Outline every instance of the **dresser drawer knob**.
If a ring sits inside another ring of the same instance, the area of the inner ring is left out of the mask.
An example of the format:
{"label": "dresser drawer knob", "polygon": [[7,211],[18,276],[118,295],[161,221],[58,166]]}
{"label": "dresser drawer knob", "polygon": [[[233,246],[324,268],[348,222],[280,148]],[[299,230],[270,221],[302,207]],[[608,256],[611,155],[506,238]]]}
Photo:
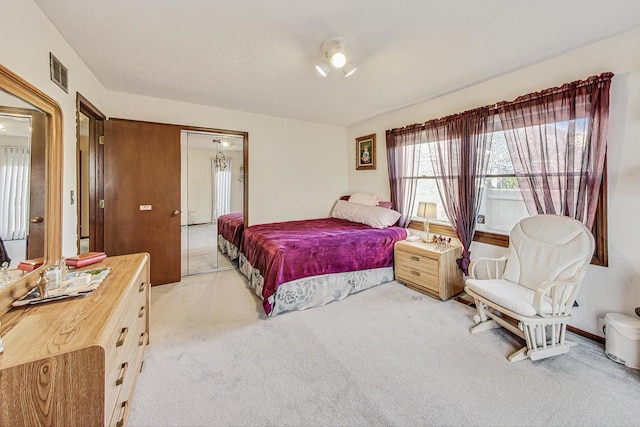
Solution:
{"label": "dresser drawer knob", "polygon": [[126,362],[124,362],[121,367],[121,373],[120,377],[116,380],[116,386],[118,386],[122,384],[126,375],[128,367],[128,363]]}
{"label": "dresser drawer knob", "polygon": [[144,311],[145,307],[143,306],[142,306],[139,312],[139,313],[138,317],[141,318],[144,316]]}
{"label": "dresser drawer knob", "polygon": [[410,259],[414,261],[420,261],[420,258],[416,256],[410,256]]}
{"label": "dresser drawer knob", "polygon": [[147,333],[145,332],[143,332],[140,337],[138,346],[141,346],[145,344],[146,338],[145,340]]}
{"label": "dresser drawer knob", "polygon": [[143,292],[145,287],[145,282],[142,282],[139,288],[139,292]]}
{"label": "dresser drawer knob", "polygon": [[416,271],[412,270],[411,273],[412,275],[416,276],[420,276],[420,273]]}
{"label": "dresser drawer knob", "polygon": [[128,401],[123,401],[121,407],[121,415],[122,415],[120,419],[116,424],[117,427],[123,427],[128,417],[128,413],[129,407]]}
{"label": "dresser drawer knob", "polygon": [[116,347],[119,347],[123,345],[127,335],[128,331],[128,327],[125,327],[124,329],[123,327],[120,335],[116,343]]}

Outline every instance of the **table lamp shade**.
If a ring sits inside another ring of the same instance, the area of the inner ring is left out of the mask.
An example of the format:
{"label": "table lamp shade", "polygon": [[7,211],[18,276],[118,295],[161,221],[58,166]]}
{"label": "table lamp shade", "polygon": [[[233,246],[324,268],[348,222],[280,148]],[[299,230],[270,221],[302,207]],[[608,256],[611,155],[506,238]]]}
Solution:
{"label": "table lamp shade", "polygon": [[428,202],[419,202],[417,216],[421,218],[430,219],[435,219],[437,216],[437,207],[436,203]]}

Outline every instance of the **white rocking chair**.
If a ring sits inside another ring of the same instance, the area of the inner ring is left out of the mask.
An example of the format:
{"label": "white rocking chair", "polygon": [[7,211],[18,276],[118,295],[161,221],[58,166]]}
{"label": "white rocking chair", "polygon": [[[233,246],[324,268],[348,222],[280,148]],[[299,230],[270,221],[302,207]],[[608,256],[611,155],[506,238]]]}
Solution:
{"label": "white rocking chair", "polygon": [[515,225],[510,234],[508,256],[499,259],[481,258],[473,260],[469,268],[470,276],[465,285],[465,292],[474,298],[477,312],[473,319],[477,323],[469,332],[476,333],[502,326],[526,341],[526,345],[509,356],[508,360],[513,362],[525,359],[537,360],[565,353],[576,343],[565,340],[567,322],[586,268],[591,260],[595,245],[593,236],[581,222],[566,216],[546,214],[526,218]]}

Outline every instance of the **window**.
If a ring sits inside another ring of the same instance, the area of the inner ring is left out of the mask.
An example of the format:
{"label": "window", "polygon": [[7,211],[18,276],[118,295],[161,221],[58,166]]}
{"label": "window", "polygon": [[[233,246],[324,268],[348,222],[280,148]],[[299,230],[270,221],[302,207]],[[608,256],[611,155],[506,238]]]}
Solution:
{"label": "window", "polygon": [[[504,133],[498,123],[492,137],[491,153],[487,173],[483,186],[483,194],[477,219],[475,241],[508,247],[508,236],[514,225],[524,218],[530,216],[520,189]],[[421,230],[424,219],[417,216],[418,201],[435,203],[437,214],[435,219],[430,219],[430,229],[432,233],[455,236],[444,209],[444,205],[438,190],[437,181],[440,177],[435,173],[431,160],[433,144],[422,141],[416,152],[420,154],[417,176],[411,178],[416,179],[416,194],[412,217],[415,222],[409,226]],[[595,224],[592,231],[597,242],[596,252],[592,264],[608,266],[606,246],[607,233],[606,226],[606,167],[599,195],[599,201]],[[580,130],[576,132],[574,144],[576,148],[574,155],[578,158],[584,154],[584,131],[587,119],[575,121]],[[569,172],[574,178],[576,188],[579,180],[586,177],[579,170],[579,162],[576,162],[578,170]],[[536,170],[543,165],[530,165],[529,179],[539,179]],[[567,124],[561,123],[554,127],[562,130]],[[531,129],[522,129],[522,132],[531,132]]]}

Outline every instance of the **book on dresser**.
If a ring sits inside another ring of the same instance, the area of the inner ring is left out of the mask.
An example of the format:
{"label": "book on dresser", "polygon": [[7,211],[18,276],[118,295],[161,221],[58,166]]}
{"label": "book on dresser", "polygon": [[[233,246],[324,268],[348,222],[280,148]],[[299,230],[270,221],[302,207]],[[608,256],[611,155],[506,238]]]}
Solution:
{"label": "book on dresser", "polygon": [[87,252],[79,255],[66,258],[66,265],[70,267],[75,267],[77,268],[97,263],[105,259],[107,256],[105,252]]}
{"label": "book on dresser", "polygon": [[39,267],[43,265],[44,261],[44,257],[38,257],[40,258],[36,258],[22,261],[18,264],[17,268],[23,271],[28,272],[32,271]]}

